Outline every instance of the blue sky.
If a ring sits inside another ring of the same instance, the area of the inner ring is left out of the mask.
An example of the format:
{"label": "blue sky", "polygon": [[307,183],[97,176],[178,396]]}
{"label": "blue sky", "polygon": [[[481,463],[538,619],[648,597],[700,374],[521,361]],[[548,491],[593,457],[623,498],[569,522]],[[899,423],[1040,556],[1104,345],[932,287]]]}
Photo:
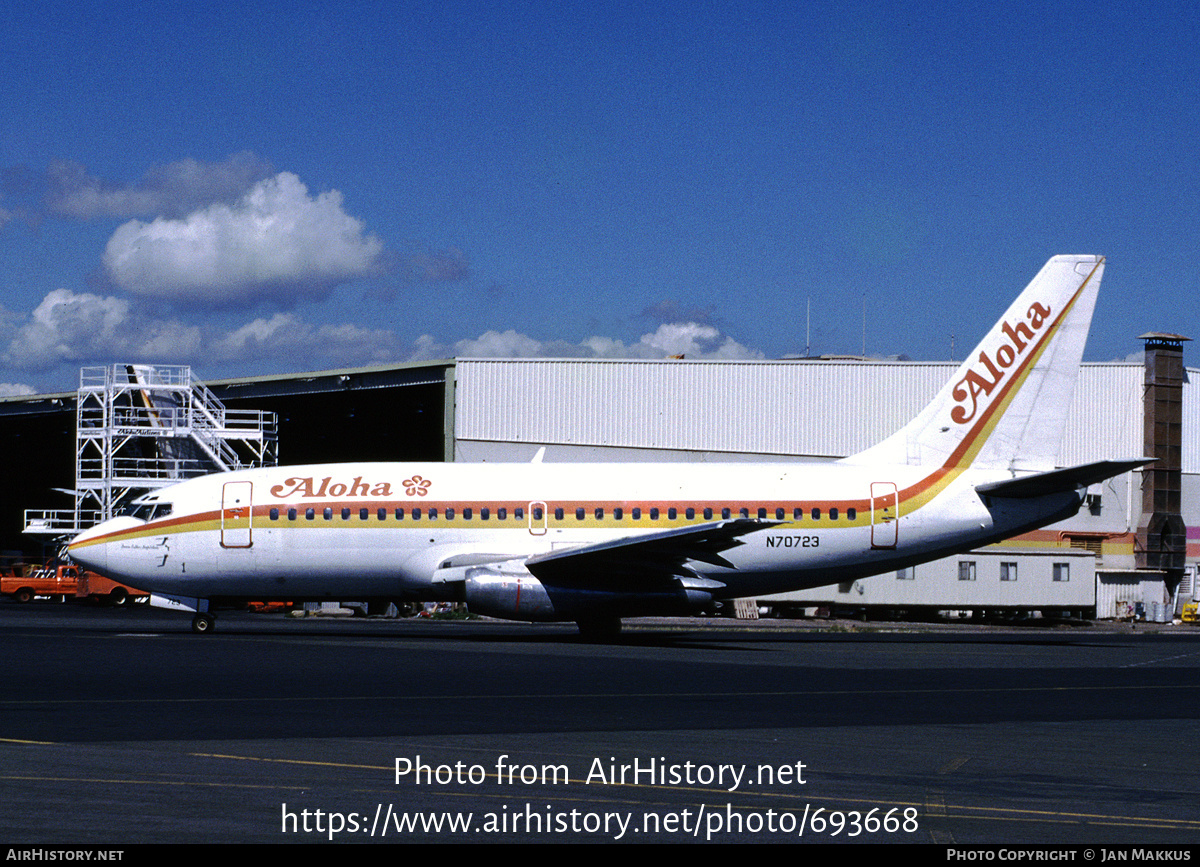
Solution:
{"label": "blue sky", "polygon": [[771,358],[803,352],[810,301],[813,354],[862,352],[872,355],[944,360],[971,347],[1051,254],[1101,253],[1110,259],[1086,358],[1112,361],[1140,351],[1137,335],[1153,329],[1199,338],[1197,230],[1200,225],[1200,12],[1194,4],[1012,4],[971,8],[935,3],[447,3],[72,3],[4,4],[0,33],[0,394],[74,389],[80,365],[125,362],[190,363],[202,379],[466,355],[661,356]]}

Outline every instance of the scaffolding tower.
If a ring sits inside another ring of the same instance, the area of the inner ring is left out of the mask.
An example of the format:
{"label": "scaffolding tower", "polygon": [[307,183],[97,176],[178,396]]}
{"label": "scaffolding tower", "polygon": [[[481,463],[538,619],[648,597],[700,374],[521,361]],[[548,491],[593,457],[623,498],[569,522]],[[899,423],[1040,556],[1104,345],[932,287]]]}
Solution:
{"label": "scaffolding tower", "polygon": [[230,410],[184,365],[116,365],[81,368],[77,398],[75,501],[74,510],[26,510],[25,532],[56,536],[74,534],[112,517],[138,495],[182,480],[216,472],[277,465],[277,422],[275,413],[253,410]]}

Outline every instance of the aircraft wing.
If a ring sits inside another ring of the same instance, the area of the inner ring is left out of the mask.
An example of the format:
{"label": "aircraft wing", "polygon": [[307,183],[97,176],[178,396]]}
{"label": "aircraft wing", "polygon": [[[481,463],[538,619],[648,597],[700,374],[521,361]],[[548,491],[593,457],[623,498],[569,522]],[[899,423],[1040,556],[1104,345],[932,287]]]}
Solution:
{"label": "aircraft wing", "polygon": [[1154,462],[1155,458],[1143,457],[1121,461],[1102,461],[978,485],[974,488],[980,494],[1003,498],[1033,498],[1075,489],[1089,485]]}
{"label": "aircraft wing", "polygon": [[715,565],[735,568],[720,553],[742,544],[740,536],[776,525],[780,522],[752,519],[735,519],[656,533],[621,538],[604,542],[561,549],[532,556],[525,561],[526,568],[542,582],[564,587],[622,583],[625,579],[636,578],[642,583],[649,579],[667,581],[692,575],[683,565],[687,560],[696,560]]}

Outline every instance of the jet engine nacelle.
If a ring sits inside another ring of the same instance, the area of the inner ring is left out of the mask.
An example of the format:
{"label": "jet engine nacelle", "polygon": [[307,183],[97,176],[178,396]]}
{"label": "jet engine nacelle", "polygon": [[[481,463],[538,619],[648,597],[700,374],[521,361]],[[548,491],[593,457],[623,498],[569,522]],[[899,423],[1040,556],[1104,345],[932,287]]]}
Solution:
{"label": "jet engine nacelle", "polygon": [[567,619],[556,615],[555,607],[545,587],[520,563],[503,563],[477,567],[468,569],[464,585],[466,602],[470,611],[477,614],[505,619],[524,621],[549,621]]}
{"label": "jet engine nacelle", "polygon": [[640,590],[606,590],[545,585],[520,562],[512,561],[466,568],[464,584],[465,597],[468,607],[473,613],[505,619],[535,622],[566,621],[599,616],[615,617],[641,615],[675,616],[692,614],[713,603],[714,596],[706,590],[680,586],[676,589],[656,592]]}

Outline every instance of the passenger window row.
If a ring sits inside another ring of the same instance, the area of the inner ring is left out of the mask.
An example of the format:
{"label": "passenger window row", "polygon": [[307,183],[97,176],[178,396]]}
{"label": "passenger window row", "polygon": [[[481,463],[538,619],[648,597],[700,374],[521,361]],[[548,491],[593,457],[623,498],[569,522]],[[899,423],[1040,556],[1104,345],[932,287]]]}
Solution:
{"label": "passenger window row", "polygon": [[[783,507],[752,509],[748,507],[715,509],[711,507],[678,509],[674,507],[663,510],[658,507],[611,508],[612,520],[641,520],[645,514],[651,521],[659,521],[665,511],[667,520],[677,521],[681,514],[688,521],[696,520],[699,515],[706,522],[714,519],[729,520],[735,517],[797,521],[808,517],[812,520],[822,520],[822,508],[814,507],[807,511],[799,506],[788,509]],[[486,521],[492,518],[502,521],[509,519],[510,508],[468,507],[447,507],[439,511],[438,507],[404,509],[399,507],[392,509],[380,507],[375,509],[342,507],[337,512],[342,520],[350,520],[355,514],[360,521],[385,521],[394,516],[394,520],[452,520],[456,518]],[[545,520],[543,506],[532,506],[530,512],[533,521]],[[325,521],[334,520],[335,508],[327,506],[320,509],[320,517]],[[524,521],[526,508],[519,506],[511,509],[512,520]],[[841,513],[838,507],[831,507],[824,513],[827,520],[838,521]],[[301,510],[293,507],[286,510],[286,521],[300,520]],[[317,520],[318,511],[314,506],[303,510],[303,520]],[[565,521],[566,510],[561,506],[553,509],[554,521]],[[587,508],[575,507],[574,519],[581,522],[587,518]],[[608,513],[604,507],[597,507],[591,512],[595,520],[603,520]],[[270,521],[280,521],[281,509],[273,506],[269,511]],[[845,518],[853,522],[857,517],[857,508],[851,507],[845,510]]]}

